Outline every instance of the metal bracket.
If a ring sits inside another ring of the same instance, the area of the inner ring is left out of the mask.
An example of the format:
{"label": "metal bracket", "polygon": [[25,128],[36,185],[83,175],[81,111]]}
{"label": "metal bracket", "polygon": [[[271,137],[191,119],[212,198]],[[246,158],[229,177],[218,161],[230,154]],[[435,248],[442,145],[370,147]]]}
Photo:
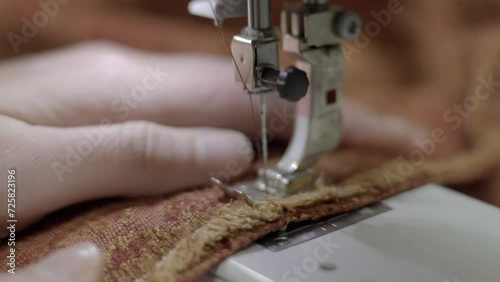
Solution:
{"label": "metal bracket", "polygon": [[[211,180],[221,187],[231,197],[241,199],[248,203],[266,200],[267,196],[284,197],[314,188],[319,176],[311,170],[319,158],[339,145],[341,137],[341,119],[340,115],[342,95],[343,65],[343,57],[340,45],[341,40],[352,39],[361,31],[361,20],[358,15],[335,6],[330,6],[328,0],[305,0],[301,6],[286,9],[282,12],[281,27],[283,35],[283,50],[296,59],[296,71],[308,74],[302,95],[293,102],[302,98],[308,84],[307,95],[297,103],[294,134],[283,158],[273,167],[267,168],[267,150],[264,149],[264,168],[259,173],[258,179],[229,188],[216,179]],[[270,0],[246,0],[247,8],[248,25],[239,36],[235,36],[231,47],[236,68],[236,80],[244,84],[249,94],[261,93],[263,136],[264,148],[267,148],[265,106],[265,93],[274,89],[263,75],[263,69],[271,69],[271,77],[275,78],[279,67],[279,37],[271,25]],[[287,80],[281,79],[291,86],[285,90],[298,89],[293,82],[300,81],[295,76],[289,75]],[[228,0],[208,0],[217,2],[219,7],[227,4]]]}

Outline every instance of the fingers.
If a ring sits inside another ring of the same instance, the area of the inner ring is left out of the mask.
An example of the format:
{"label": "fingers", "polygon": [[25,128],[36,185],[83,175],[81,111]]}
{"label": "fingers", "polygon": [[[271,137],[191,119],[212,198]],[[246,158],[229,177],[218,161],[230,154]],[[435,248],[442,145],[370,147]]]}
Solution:
{"label": "fingers", "polygon": [[[254,102],[253,110],[249,97],[234,80],[234,70],[229,58],[206,56],[194,56],[147,54],[116,46],[103,44],[88,44],[65,51],[58,56],[50,53],[25,60],[22,67],[9,64],[0,67],[0,73],[19,73],[24,75],[8,78],[17,83],[5,84],[2,88],[2,98],[10,103],[0,104],[0,113],[37,125],[60,126],[74,126],[98,124],[105,119],[116,123],[134,120],[146,120],[169,126],[207,126],[229,128],[250,134],[256,131],[253,117],[258,111],[258,102]],[[270,95],[268,108],[285,108],[287,112],[292,110],[294,105],[283,102],[277,95]],[[281,136],[289,135],[290,131],[285,130]]]}
{"label": "fingers", "polygon": [[102,265],[103,263],[100,251],[97,247],[89,243],[82,243],[56,252],[39,262],[20,271],[16,270],[15,275],[9,274],[4,274],[0,275],[0,282],[70,282],[96,282],[100,281]]}
{"label": "fingers", "polygon": [[21,189],[17,192],[18,202],[17,214],[21,219],[19,223],[25,226],[40,218],[40,216],[75,203],[92,199],[116,196],[133,196],[162,194],[185,188],[207,183],[210,177],[217,177],[226,182],[244,173],[253,159],[253,150],[249,140],[242,134],[231,130],[200,128],[172,128],[148,122],[129,122],[121,124],[70,128],[37,127],[15,123],[2,124],[3,133],[16,132],[4,145],[6,149],[1,151],[11,153],[3,158],[7,160],[4,165],[10,165],[0,172],[15,167],[18,172],[18,186],[30,188],[25,190]]}
{"label": "fingers", "polygon": [[[228,128],[240,131],[250,135],[259,134],[258,103],[257,97],[249,98],[233,80],[234,70],[230,60],[216,57],[200,56],[169,56],[154,54],[145,54],[112,45],[100,44],[89,44],[64,51],[59,55],[49,54],[23,62],[24,66],[17,66],[17,73],[27,69],[38,73],[50,63],[58,70],[37,78],[30,74],[28,82],[15,84],[3,90],[3,95],[10,103],[0,104],[0,112],[37,125],[60,126],[74,126],[98,124],[102,122],[123,122],[133,120],[146,120],[169,126],[206,126]],[[383,115],[376,115],[347,102],[343,107],[345,139],[347,143],[387,148],[398,142],[398,148],[407,147],[409,138],[403,134],[415,135],[418,130],[412,127],[406,128],[401,124],[393,126],[397,118],[385,119],[375,122],[374,117],[382,119]],[[294,104],[283,101],[276,95],[269,95],[269,121],[274,127],[272,134],[274,139],[285,139],[289,137],[293,128]],[[365,125],[374,130],[380,138],[375,140],[364,138]],[[389,135],[397,138],[382,138],[387,130]],[[2,71],[13,69],[14,65],[7,65]],[[23,80],[28,78],[17,78]]]}

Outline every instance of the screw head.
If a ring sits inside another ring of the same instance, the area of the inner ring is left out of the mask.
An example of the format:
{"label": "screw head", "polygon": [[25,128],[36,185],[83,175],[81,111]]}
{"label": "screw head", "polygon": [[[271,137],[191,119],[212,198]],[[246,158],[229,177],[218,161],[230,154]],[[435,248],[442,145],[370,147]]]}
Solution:
{"label": "screw head", "polygon": [[350,11],[341,11],[335,16],[334,25],[335,30],[338,36],[346,40],[352,40],[360,34],[362,27],[362,20],[358,14],[354,12]]}
{"label": "screw head", "polygon": [[289,67],[284,70],[280,72],[277,82],[277,89],[279,93],[281,98],[285,99],[291,102],[296,102],[303,98],[307,93],[309,86],[309,80],[305,72],[295,67]]}

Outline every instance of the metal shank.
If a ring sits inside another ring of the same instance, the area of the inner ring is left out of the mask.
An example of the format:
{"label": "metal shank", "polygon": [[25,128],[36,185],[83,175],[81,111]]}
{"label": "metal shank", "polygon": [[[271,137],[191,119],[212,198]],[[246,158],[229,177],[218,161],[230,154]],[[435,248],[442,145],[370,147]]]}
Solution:
{"label": "metal shank", "polygon": [[[343,75],[343,59],[340,43],[343,38],[339,35],[338,28],[334,24],[343,11],[336,7],[328,7],[321,1],[305,1],[306,3],[299,9],[293,7],[282,12],[283,49],[290,55],[296,59],[296,67],[306,72],[309,78],[310,85],[306,97],[297,103],[294,134],[285,154],[278,164],[268,169],[260,171],[260,178],[254,181],[242,184],[234,188],[254,200],[265,200],[265,193],[280,197],[284,197],[314,187],[318,177],[311,169],[321,156],[335,148],[339,145],[341,138],[341,99]],[[310,6],[317,3],[316,7]]]}
{"label": "metal shank", "polygon": [[271,28],[270,0],[248,0],[248,26],[250,29],[261,30],[266,30]]}
{"label": "metal shank", "polygon": [[231,49],[235,60],[236,68],[235,75],[236,81],[242,83],[250,94],[268,92],[274,90],[262,82],[262,73],[264,69],[279,69],[279,37],[277,33],[271,26],[270,4],[270,0],[247,0],[248,8],[248,26],[244,29],[240,35],[234,37],[232,42]]}

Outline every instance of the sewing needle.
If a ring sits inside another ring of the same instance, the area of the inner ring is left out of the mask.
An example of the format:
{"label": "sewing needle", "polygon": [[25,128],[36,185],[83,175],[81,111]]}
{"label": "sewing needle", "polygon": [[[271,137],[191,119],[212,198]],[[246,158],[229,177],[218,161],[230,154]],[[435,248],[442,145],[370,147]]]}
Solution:
{"label": "sewing needle", "polygon": [[264,188],[267,189],[267,179],[268,157],[268,151],[267,128],[267,94],[265,93],[260,94],[261,109],[260,113],[261,117],[261,135],[262,149],[263,171],[263,176]]}

